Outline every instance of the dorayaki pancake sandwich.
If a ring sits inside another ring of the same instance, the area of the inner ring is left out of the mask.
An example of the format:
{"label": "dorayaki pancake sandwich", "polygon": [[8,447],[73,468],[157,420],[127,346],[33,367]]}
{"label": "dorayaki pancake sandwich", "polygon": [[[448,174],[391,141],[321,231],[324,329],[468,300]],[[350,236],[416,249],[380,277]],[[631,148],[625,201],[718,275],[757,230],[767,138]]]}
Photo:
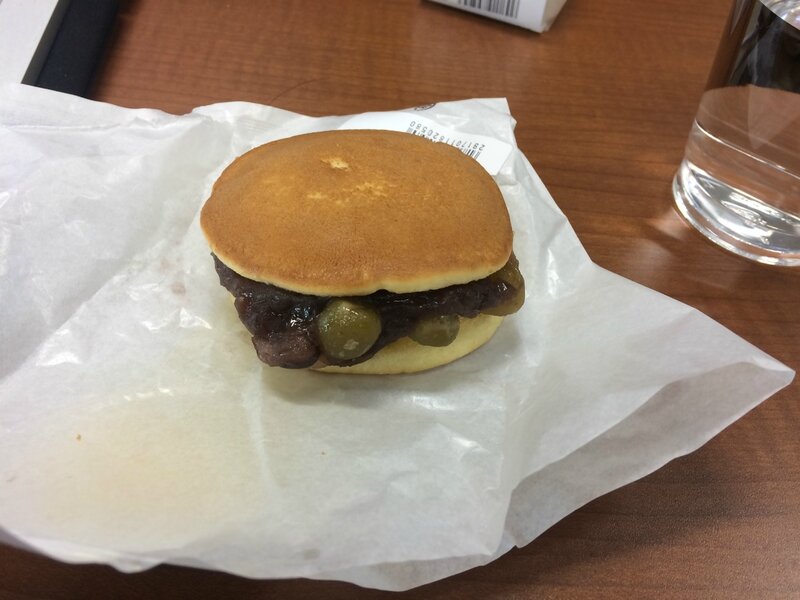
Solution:
{"label": "dorayaki pancake sandwich", "polygon": [[405,133],[367,130],[348,130],[305,134],[264,144],[239,157],[222,172],[201,212],[200,224],[210,246],[221,284],[234,296],[236,310],[252,337],[258,357],[268,365],[289,368],[311,368],[328,372],[380,374],[417,372],[442,365],[464,356],[489,341],[505,316],[517,311],[524,301],[524,282],[512,251],[512,230],[505,202],[492,177],[474,160],[453,147]]}

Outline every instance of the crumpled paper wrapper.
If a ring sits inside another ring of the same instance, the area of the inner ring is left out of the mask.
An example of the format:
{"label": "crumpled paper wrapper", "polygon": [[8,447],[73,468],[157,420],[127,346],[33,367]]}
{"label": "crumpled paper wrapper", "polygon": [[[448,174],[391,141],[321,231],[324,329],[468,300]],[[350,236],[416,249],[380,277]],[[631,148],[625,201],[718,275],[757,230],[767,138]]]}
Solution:
{"label": "crumpled paper wrapper", "polygon": [[179,117],[152,110],[132,110],[12,84],[0,88],[0,330],[0,538],[65,561],[106,563],[133,572],[164,562],[220,570],[255,578],[302,577],[345,580],[369,587],[403,590],[481,565],[530,540],[587,501],[634,480],[694,449],[793,379],[793,372],[696,310],[597,267],[588,258],[571,227],[516,144],[507,104],[502,98],[441,103],[418,113],[451,131],[488,137],[510,144],[512,150],[496,177],[512,216],[517,254],[528,285],[527,301],[488,345],[452,365],[417,375],[378,377],[334,376],[262,366],[217,277],[198,225],[199,209],[220,172],[236,156],[271,139],[343,126],[348,117],[313,118],[249,103],[218,103]]}

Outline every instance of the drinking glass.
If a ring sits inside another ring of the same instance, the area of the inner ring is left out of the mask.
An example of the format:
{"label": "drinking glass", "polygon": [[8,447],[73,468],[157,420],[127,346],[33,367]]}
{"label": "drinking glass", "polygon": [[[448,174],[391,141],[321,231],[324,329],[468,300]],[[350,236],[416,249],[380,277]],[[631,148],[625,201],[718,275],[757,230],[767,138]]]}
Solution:
{"label": "drinking glass", "polygon": [[674,179],[673,190],[677,207],[687,221],[713,241],[735,253],[766,264],[800,266],[800,0],[735,0],[686,146],[684,158]]}

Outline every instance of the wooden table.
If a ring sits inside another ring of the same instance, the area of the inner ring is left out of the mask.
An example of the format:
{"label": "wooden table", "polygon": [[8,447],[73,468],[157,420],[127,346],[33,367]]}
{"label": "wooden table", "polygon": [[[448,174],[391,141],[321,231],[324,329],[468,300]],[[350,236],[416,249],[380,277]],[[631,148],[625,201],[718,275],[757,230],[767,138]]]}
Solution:
{"label": "wooden table", "polygon": [[[800,365],[800,271],[762,267],[719,250],[683,223],[673,211],[670,186],[728,10],[730,0],[635,2],[624,0],[569,0],[550,33],[539,35],[420,0],[358,0],[271,2],[252,0],[135,0],[127,3],[93,94],[98,99],[130,107],[155,107],[180,114],[198,105],[227,100],[253,101],[313,115],[340,114],[408,107],[447,99],[506,96],[518,123],[517,140],[574,227],[593,260],[604,267],[696,307],[795,369]],[[800,598],[800,387],[796,383],[764,403],[698,451],[575,512],[525,548],[515,550],[491,564],[404,594],[410,598]],[[70,566],[9,548],[0,548],[0,598],[376,598],[390,595],[341,583],[305,581],[252,581],[218,573],[164,566],[138,575],[123,575],[103,566]]]}

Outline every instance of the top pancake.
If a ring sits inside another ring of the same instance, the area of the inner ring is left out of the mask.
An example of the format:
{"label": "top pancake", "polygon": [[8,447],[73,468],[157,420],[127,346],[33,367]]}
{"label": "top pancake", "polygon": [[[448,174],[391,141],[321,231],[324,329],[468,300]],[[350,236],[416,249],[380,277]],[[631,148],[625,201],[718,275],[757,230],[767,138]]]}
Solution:
{"label": "top pancake", "polygon": [[213,252],[228,266],[245,277],[301,293],[324,296],[366,295],[382,288],[395,293],[422,291],[477,280],[497,271],[508,261],[512,247],[512,231],[504,200],[492,177],[474,160],[453,147],[405,133],[367,130],[345,130],[307,134],[275,141],[256,148],[237,158],[220,176],[202,210],[200,224]]}

